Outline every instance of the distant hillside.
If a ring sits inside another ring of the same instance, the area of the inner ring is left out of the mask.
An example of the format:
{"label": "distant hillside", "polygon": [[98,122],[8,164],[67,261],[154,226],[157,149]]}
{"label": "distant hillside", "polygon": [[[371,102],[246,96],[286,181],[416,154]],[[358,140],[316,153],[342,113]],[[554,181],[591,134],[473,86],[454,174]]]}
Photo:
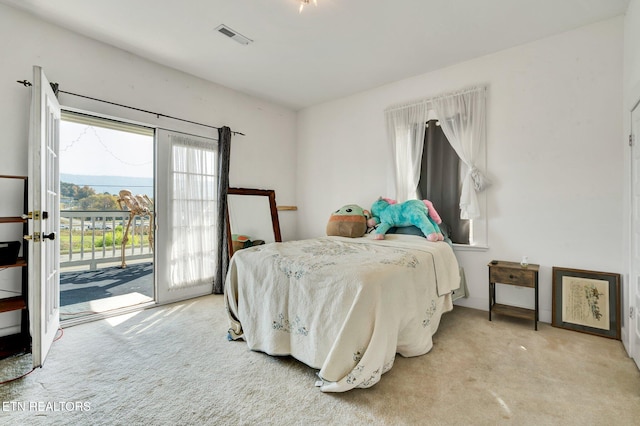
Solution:
{"label": "distant hillside", "polygon": [[61,182],[72,183],[81,187],[88,186],[94,189],[96,193],[101,194],[106,192],[114,195],[118,195],[119,191],[123,189],[128,189],[134,194],[145,194],[150,197],[153,197],[153,178],[141,178],[121,176],[101,176],[79,175],[61,173],[60,178]]}

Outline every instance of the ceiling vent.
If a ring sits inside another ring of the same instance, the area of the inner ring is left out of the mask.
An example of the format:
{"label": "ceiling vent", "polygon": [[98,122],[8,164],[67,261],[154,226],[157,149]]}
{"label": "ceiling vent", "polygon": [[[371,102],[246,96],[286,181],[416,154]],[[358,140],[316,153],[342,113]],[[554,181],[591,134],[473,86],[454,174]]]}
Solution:
{"label": "ceiling vent", "polygon": [[215,28],[215,30],[224,35],[234,40],[239,43],[244,45],[248,45],[250,43],[254,41],[240,34],[236,31],[230,28],[223,24]]}

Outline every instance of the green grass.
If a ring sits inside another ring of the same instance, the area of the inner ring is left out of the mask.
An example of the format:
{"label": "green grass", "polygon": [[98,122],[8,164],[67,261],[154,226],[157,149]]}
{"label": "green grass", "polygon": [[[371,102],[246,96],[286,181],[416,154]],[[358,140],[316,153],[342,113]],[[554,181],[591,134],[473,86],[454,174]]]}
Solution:
{"label": "green grass", "polygon": [[[82,232],[74,230],[71,237],[71,242],[69,236],[71,231],[67,230],[60,230],[60,251],[61,255],[69,255],[70,246],[73,253],[80,253],[83,247],[85,252],[91,252],[93,244],[97,251],[102,251],[103,247],[106,249],[112,249],[114,244],[114,235],[116,248],[120,248],[122,244],[123,232],[120,226],[114,230],[97,230],[93,231],[89,230]],[[140,247],[140,235],[134,235],[133,240],[136,247]],[[148,236],[144,234],[142,242],[142,247],[148,247]],[[130,234],[127,247],[130,247],[132,238]],[[95,239],[93,236],[95,231]]]}

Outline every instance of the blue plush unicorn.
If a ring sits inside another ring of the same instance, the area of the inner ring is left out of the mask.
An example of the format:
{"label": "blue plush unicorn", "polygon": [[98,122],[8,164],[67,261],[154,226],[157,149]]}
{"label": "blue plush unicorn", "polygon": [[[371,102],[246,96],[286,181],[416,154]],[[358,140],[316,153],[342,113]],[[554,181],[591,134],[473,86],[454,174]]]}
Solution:
{"label": "blue plush unicorn", "polygon": [[431,215],[427,206],[428,200],[409,200],[399,204],[392,200],[380,197],[372,206],[371,211],[372,218],[367,222],[370,227],[377,226],[374,235],[374,239],[384,239],[387,231],[392,227],[398,227],[415,226],[419,228],[429,241],[442,241],[444,238],[434,217],[439,219],[437,212],[433,211]]}

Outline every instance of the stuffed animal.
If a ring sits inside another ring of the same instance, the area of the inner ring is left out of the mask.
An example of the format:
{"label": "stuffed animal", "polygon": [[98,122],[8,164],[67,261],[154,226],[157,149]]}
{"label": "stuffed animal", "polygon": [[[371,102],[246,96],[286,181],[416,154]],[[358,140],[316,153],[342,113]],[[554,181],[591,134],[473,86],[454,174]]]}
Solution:
{"label": "stuffed animal", "polygon": [[233,252],[242,249],[254,246],[266,244],[263,240],[251,240],[249,236],[238,234],[232,234],[232,244]]}
{"label": "stuffed animal", "polygon": [[[431,201],[424,199],[426,200],[421,200],[425,205],[427,207],[429,216],[436,224],[441,225],[442,221]],[[381,198],[385,200],[390,204],[396,204],[397,202],[398,201],[388,198],[383,198],[385,197]]]}
{"label": "stuffed animal", "polygon": [[[419,200],[409,200],[399,204],[393,200],[381,198],[373,203],[371,210],[372,217],[368,222],[368,226],[373,226],[378,225],[375,231],[374,239],[384,239],[387,231],[392,227],[396,227],[415,226],[419,228],[429,241],[441,241],[445,239],[439,228],[438,224],[429,214],[429,210],[425,201]],[[436,212],[435,214],[436,218],[440,219]]]}
{"label": "stuffed animal", "polygon": [[361,237],[367,232],[367,221],[370,217],[369,211],[363,209],[359,206],[354,204],[350,204],[342,207],[331,214],[326,230],[327,236],[339,236],[355,238],[356,237]]}

